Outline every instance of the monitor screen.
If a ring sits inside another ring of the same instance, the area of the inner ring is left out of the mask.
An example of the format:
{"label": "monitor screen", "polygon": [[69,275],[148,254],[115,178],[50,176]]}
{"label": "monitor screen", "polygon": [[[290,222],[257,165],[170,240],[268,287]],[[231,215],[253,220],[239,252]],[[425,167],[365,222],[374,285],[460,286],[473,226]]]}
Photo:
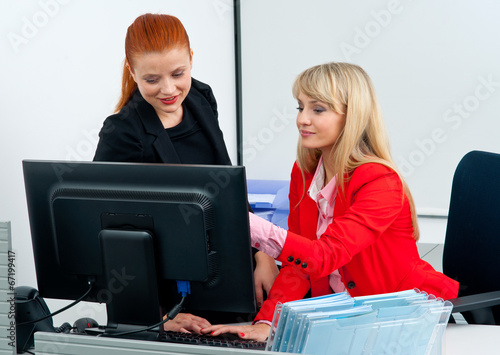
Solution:
{"label": "monitor screen", "polygon": [[252,257],[249,234],[248,209],[244,167],[225,166],[49,161],[24,160],[23,166],[28,209],[38,287],[41,297],[74,300],[87,292],[90,282],[95,286],[85,300],[106,303],[109,327],[125,324],[132,326],[151,325],[160,322],[162,313],[181,300],[176,288],[176,280],[190,281],[191,291],[184,303],[185,310],[195,314],[199,311],[251,313],[255,311],[255,304]]}

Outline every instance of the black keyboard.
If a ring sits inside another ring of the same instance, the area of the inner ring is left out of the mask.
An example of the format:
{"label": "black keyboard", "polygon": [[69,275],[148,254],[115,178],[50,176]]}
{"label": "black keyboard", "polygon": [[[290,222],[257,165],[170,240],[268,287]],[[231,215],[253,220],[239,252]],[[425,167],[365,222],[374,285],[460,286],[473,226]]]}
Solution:
{"label": "black keyboard", "polygon": [[218,336],[202,335],[191,333],[174,332],[168,331],[159,337],[158,340],[164,342],[211,346],[233,348],[239,348],[257,350],[265,350],[266,342],[260,342],[252,340],[240,339],[236,334],[222,334]]}

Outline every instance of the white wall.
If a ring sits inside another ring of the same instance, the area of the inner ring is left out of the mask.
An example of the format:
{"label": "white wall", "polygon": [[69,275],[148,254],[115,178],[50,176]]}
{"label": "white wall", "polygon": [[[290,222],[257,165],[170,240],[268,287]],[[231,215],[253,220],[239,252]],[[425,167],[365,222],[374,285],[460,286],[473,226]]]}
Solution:
{"label": "white wall", "polygon": [[[295,123],[297,105],[291,94],[291,86],[295,76],[308,67],[330,61],[344,61],[360,64],[371,77],[377,90],[391,140],[393,156],[411,188],[419,214],[447,215],[453,173],[461,157],[471,150],[482,150],[500,152],[500,65],[500,48],[498,44],[500,3],[492,0],[469,1],[465,0],[360,0],[356,1],[326,0],[291,1],[287,0],[242,0],[243,86],[244,160],[249,178],[288,179],[295,156],[298,135]],[[436,240],[435,235],[428,235],[440,224],[439,231],[443,231],[445,219],[425,221],[423,239]],[[443,243],[444,233],[438,240]]]}
{"label": "white wall", "polygon": [[[249,178],[287,179],[294,159],[297,136],[295,125],[296,105],[290,93],[291,82],[298,73],[307,67],[327,61],[349,61],[362,65],[371,76],[379,94],[392,142],[393,152],[414,193],[417,204],[424,213],[444,214],[447,209],[453,171],[460,157],[473,148],[500,152],[500,144],[496,136],[500,127],[500,46],[496,45],[500,24],[497,20],[500,5],[493,0],[461,1],[362,0],[354,2],[323,0],[242,0],[244,128],[243,156]],[[146,12],[170,13],[179,17],[189,33],[194,51],[193,76],[211,85],[218,100],[220,121],[232,160],[236,161],[233,25],[232,0],[105,0],[20,0],[0,1],[1,102],[0,113],[3,128],[0,134],[1,173],[0,178],[0,219],[12,221],[13,248],[17,255],[17,285],[36,285],[21,166],[22,159],[52,159],[91,160],[97,141],[97,134],[105,117],[111,113],[119,94],[124,37],[127,26],[139,15]],[[443,242],[445,220],[431,220],[423,222],[422,241]],[[82,316],[92,316],[104,324],[102,309],[86,303],[72,312],[55,318],[56,324]],[[49,301],[50,309],[57,309],[62,302]]]}
{"label": "white wall", "polygon": [[[0,220],[12,221],[13,248],[17,255],[16,276],[17,285],[36,285],[21,163],[23,159],[91,160],[97,143],[97,134],[105,118],[111,114],[119,96],[126,30],[136,17],[147,12],[172,14],[180,18],[188,32],[194,52],[193,77],[210,84],[218,101],[220,122],[232,160],[236,163],[233,9],[231,0],[191,0],[187,1],[169,0],[89,0],[28,0],[24,1],[8,0],[0,2],[1,101],[0,114],[2,125],[0,144],[1,164],[0,187]],[[56,325],[84,316],[93,316],[102,324],[106,320],[101,307],[84,304],[71,312],[64,313],[55,319]],[[49,307],[55,311],[63,302],[49,301]]]}

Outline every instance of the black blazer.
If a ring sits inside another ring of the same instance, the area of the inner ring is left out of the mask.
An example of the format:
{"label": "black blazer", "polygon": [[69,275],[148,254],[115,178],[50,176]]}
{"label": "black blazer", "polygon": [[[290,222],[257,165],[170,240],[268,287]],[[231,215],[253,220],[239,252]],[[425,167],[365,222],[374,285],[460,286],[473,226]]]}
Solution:
{"label": "black blazer", "polygon": [[[99,134],[100,138],[93,161],[154,163],[181,163],[176,153],[169,137],[153,107],[144,99],[137,89],[131,99],[118,113],[110,116],[106,119]],[[210,87],[203,83],[192,78],[192,86],[183,104],[187,107],[197,121],[216,151],[216,162],[220,165],[231,165],[231,163],[218,121],[217,103]]]}

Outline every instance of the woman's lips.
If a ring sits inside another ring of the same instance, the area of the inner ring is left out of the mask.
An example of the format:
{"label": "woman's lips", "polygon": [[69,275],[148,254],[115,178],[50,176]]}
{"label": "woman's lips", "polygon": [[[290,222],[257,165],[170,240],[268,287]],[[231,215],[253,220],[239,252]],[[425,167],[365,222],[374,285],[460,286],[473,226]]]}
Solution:
{"label": "woman's lips", "polygon": [[178,95],[176,96],[170,97],[168,98],[160,99],[161,102],[166,105],[170,105],[174,104],[177,100],[179,96]]}
{"label": "woman's lips", "polygon": [[300,131],[300,135],[303,137],[307,137],[313,135],[314,135],[314,133],[309,131],[301,130]]}

